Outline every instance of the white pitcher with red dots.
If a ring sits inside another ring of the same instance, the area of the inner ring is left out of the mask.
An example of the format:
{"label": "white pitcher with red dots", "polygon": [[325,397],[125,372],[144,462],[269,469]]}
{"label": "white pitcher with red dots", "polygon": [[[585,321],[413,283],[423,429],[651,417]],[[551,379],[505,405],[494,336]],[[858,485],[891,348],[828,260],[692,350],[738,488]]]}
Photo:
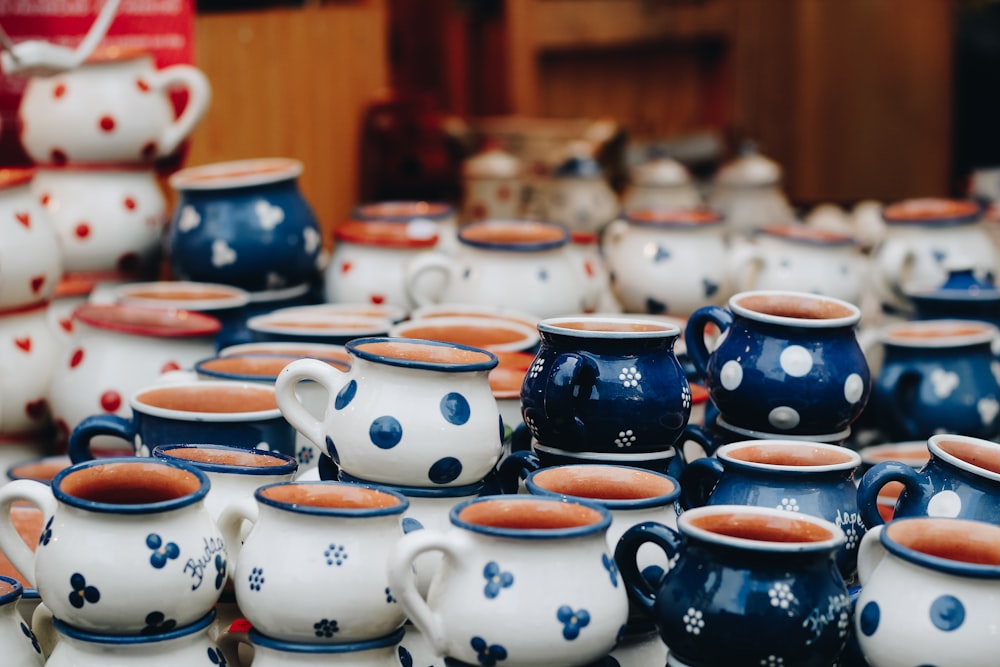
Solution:
{"label": "white pitcher with red dots", "polygon": [[[180,64],[158,69],[151,54],[142,50],[109,47],[97,50],[80,68],[45,77],[34,77],[28,81],[19,107],[20,137],[24,149],[36,164],[125,163],[150,162],[172,154],[184,139],[190,135],[210,105],[211,89],[206,77],[196,67]],[[187,100],[180,114],[176,112],[170,96],[171,91],[185,91]]]}

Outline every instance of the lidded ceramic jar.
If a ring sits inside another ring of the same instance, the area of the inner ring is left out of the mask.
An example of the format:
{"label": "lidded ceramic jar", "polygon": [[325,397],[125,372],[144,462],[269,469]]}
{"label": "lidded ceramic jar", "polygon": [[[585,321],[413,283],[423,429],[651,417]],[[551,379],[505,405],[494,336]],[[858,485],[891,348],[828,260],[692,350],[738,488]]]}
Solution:
{"label": "lidded ceramic jar", "polygon": [[497,142],[487,142],[482,151],[474,155],[464,162],[462,170],[464,186],[462,216],[465,221],[473,221],[494,218],[517,218],[522,216],[525,203],[525,184],[522,178],[522,165],[517,157],[503,150]]}
{"label": "lidded ceramic jar", "polygon": [[679,161],[664,155],[655,155],[650,159],[630,168],[630,183],[623,197],[623,207],[626,213],[635,210],[691,208],[702,204],[702,199],[688,169]]}
{"label": "lidded ceramic jar", "polygon": [[617,195],[608,183],[598,162],[588,153],[578,150],[557,166],[542,187],[542,199],[543,219],[560,224],[574,231],[597,232],[616,217],[620,207]]}
{"label": "lidded ceramic jar", "polygon": [[760,154],[754,145],[748,144],[736,159],[723,166],[715,177],[709,196],[709,204],[723,212],[727,220],[727,229],[733,235],[744,236],[765,225],[794,223],[794,214],[782,189],[783,170],[776,162]]}

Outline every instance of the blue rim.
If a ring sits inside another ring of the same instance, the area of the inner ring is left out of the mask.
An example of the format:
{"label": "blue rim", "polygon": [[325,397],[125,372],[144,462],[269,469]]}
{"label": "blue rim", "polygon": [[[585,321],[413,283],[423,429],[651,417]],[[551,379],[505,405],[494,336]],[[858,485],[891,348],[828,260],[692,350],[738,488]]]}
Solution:
{"label": "blue rim", "polygon": [[[407,222],[419,219],[438,221],[444,220],[455,215],[455,208],[449,204],[442,202],[414,200],[391,200],[383,202],[371,202],[360,204],[352,208],[351,215],[353,219],[364,222],[373,221]],[[431,207],[444,207],[440,213],[417,214],[411,215],[374,215],[365,213],[363,209],[384,206],[407,206],[422,203],[426,204]]]}
{"label": "blue rim", "polygon": [[[644,319],[641,315],[605,317],[596,315],[582,314],[578,316],[568,316],[548,318],[537,323],[538,332],[574,338],[595,338],[603,340],[665,339],[678,339],[682,333],[678,326],[650,319]],[[633,331],[616,329],[597,330],[593,329],[580,329],[564,326],[570,323],[587,323],[589,322],[616,325],[620,327],[632,324],[646,325],[652,324],[663,328],[652,330],[637,330]]]}
{"label": "blue rim", "polygon": [[[171,444],[156,446],[151,453],[153,458],[174,462],[193,467],[207,473],[271,476],[292,474],[298,470],[298,462],[292,457],[280,452],[214,444]],[[194,460],[181,457],[174,458],[170,456],[170,452],[179,449],[206,449],[222,451],[249,453],[263,457],[269,457],[281,461],[280,465],[257,466],[214,463]]]}
{"label": "blue rim", "polygon": [[[368,518],[403,514],[409,508],[409,500],[400,493],[375,485],[366,485],[335,481],[305,481],[279,482],[262,486],[255,491],[255,498],[260,503],[281,510],[299,514],[318,516],[350,518]],[[321,486],[336,488],[362,488],[388,495],[396,499],[399,503],[391,507],[369,508],[340,508],[308,506],[271,499],[265,496],[264,492],[272,488],[290,486]]]}
{"label": "blue rim", "polygon": [[[57,501],[70,506],[93,512],[134,515],[159,513],[180,509],[201,501],[209,491],[210,483],[206,475],[196,468],[161,459],[129,457],[109,457],[75,464],[59,472],[53,479],[51,485],[52,492]],[[163,466],[183,471],[196,477],[199,483],[199,488],[191,493],[175,499],[160,502],[137,504],[119,504],[90,501],[72,496],[62,490],[60,486],[66,477],[92,467],[109,465],[142,466]]]}
{"label": "blue rim", "polygon": [[54,455],[33,458],[17,462],[9,467],[6,471],[7,478],[12,481],[22,479],[29,479],[49,485],[52,480],[42,480],[35,478],[17,474],[17,471],[23,468],[35,465],[40,465],[59,460],[66,462],[67,466],[70,465],[68,457],[64,455]]}
{"label": "blue rim", "polygon": [[[679,231],[695,231],[707,228],[714,228],[727,222],[725,216],[721,211],[704,207],[693,209],[700,213],[712,214],[712,218],[702,221],[693,222],[682,219],[682,215],[692,209],[678,209],[672,218],[670,210],[662,212],[648,209],[641,209],[625,214],[625,219],[628,224],[643,227],[664,228]],[[663,216],[650,219],[637,215],[644,212]]]}
{"label": "blue rim", "polygon": [[[351,355],[363,360],[397,367],[448,372],[487,371],[492,369],[498,365],[499,361],[495,354],[486,350],[466,345],[421,339],[385,337],[363,337],[346,342],[345,347]],[[488,358],[480,362],[464,363],[450,363],[414,360],[375,354],[359,349],[364,345],[374,343],[411,344],[428,347],[439,347],[474,352],[480,355],[484,355]]]}
{"label": "blue rim", "polygon": [[502,223],[523,223],[540,225],[547,229],[559,230],[561,234],[560,238],[550,241],[521,243],[481,241],[466,238],[467,231],[478,227],[497,226],[498,221],[484,221],[467,224],[460,229],[458,235],[458,240],[466,246],[498,251],[533,252],[545,251],[565,246],[570,243],[571,235],[568,229],[558,224],[534,220],[505,219]]}
{"label": "blue rim", "polygon": [[408,497],[429,498],[446,498],[479,495],[486,486],[485,482],[481,481],[466,485],[446,487],[421,487],[384,484],[356,477],[341,470],[338,473],[338,481],[346,483],[364,485],[375,489],[392,491]]}
{"label": "blue rim", "polygon": [[[604,532],[610,525],[612,519],[609,510],[597,503],[574,499],[555,497],[502,495],[491,495],[466,500],[457,504],[450,510],[449,517],[452,525],[477,533],[495,537],[540,540],[560,539],[581,537]],[[599,520],[591,524],[561,529],[540,529],[501,528],[470,523],[460,518],[461,512],[470,505],[501,500],[505,504],[518,504],[551,503],[577,505],[596,511],[600,516]]]}
{"label": "blue rim", "polygon": [[[976,221],[982,216],[983,212],[982,206],[977,204],[974,211],[964,215],[956,215],[931,218],[920,218],[904,217],[898,218],[886,217],[885,210],[892,208],[892,203],[888,206],[884,207],[881,215],[882,219],[886,224],[893,225],[914,225],[928,227],[944,227],[968,224]],[[963,199],[958,201],[976,204],[975,200],[969,200]],[[895,203],[905,203],[905,201]]]}
{"label": "blue rim", "polygon": [[357,652],[394,646],[402,640],[405,632],[403,627],[391,634],[375,639],[348,643],[334,644],[318,644],[291,642],[275,639],[264,635],[255,629],[249,630],[248,635],[251,644],[281,652],[298,653],[335,654]]}
{"label": "blue rim", "polygon": [[570,464],[541,468],[530,473],[525,480],[526,487],[532,495],[548,497],[565,498],[575,501],[580,500],[603,506],[610,510],[627,510],[652,508],[665,506],[671,504],[680,497],[681,489],[678,481],[671,476],[653,471],[621,465],[604,465],[596,464],[597,467],[624,470],[657,477],[672,484],[672,490],[668,493],[644,498],[628,499],[605,499],[565,494],[542,487],[533,479],[538,475],[550,471],[562,469],[572,469],[595,464]]}
{"label": "blue rim", "polygon": [[[878,536],[881,544],[886,550],[907,562],[942,572],[970,578],[987,579],[1000,579],[1000,565],[987,565],[955,561],[927,554],[902,545],[891,539],[888,534],[891,525],[915,521],[927,521],[929,517],[909,517],[894,520],[887,523]],[[962,522],[967,524],[976,522],[964,519],[950,518],[937,518],[933,521],[951,521]]]}
{"label": "blue rim", "polygon": [[258,352],[243,353],[210,357],[197,361],[193,367],[196,373],[218,380],[230,380],[235,381],[272,383],[276,381],[278,374],[268,375],[233,373],[205,368],[205,364],[219,359],[264,358],[286,358],[292,361],[304,358],[312,358],[325,362],[345,372],[351,368],[347,363],[333,358],[313,357],[304,357],[298,354],[293,354]]}
{"label": "blue rim", "polygon": [[20,581],[11,577],[4,576],[0,576],[0,582],[6,583],[13,586],[13,590],[1,596],[0,597],[0,607],[19,599],[23,596],[24,588]]}
{"label": "blue rim", "polygon": [[58,633],[73,639],[90,643],[113,645],[141,645],[166,641],[191,635],[206,629],[215,619],[216,613],[214,608],[198,620],[190,624],[162,633],[143,635],[113,635],[92,633],[69,625],[54,616],[52,621]]}

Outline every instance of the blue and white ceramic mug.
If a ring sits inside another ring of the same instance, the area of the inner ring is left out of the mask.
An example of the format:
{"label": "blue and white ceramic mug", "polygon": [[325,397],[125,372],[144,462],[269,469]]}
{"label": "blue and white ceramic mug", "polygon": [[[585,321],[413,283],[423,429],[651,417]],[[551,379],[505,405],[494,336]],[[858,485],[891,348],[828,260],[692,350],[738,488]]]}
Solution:
{"label": "blue and white ceramic mug", "polygon": [[0,575],[0,643],[4,648],[4,660],[6,664],[28,667],[40,667],[46,662],[38,641],[20,614],[17,608],[24,591],[22,584],[16,579]]}
{"label": "blue and white ceramic mug", "polygon": [[[372,337],[356,339],[345,345],[352,359],[350,370],[345,372],[316,359],[299,359],[282,369],[276,383],[278,406],[291,424],[331,458],[346,474],[378,484],[425,487],[462,486],[482,481],[489,474],[501,456],[504,427],[488,379],[489,371],[498,364],[496,356],[487,351],[462,345],[417,339]],[[295,389],[304,381],[312,381],[324,388],[329,396],[322,419],[311,413]]]}
{"label": "blue and white ceramic mug", "polygon": [[187,381],[179,383],[149,386],[136,392],[130,399],[132,418],[126,418],[111,414],[93,415],[83,420],[70,434],[68,453],[73,462],[92,460],[91,441],[101,435],[117,437],[131,443],[137,456],[149,456],[153,448],[159,445],[200,443],[236,446],[248,449],[265,449],[293,456],[295,452],[295,432],[278,409],[274,389],[260,384],[229,381]]}
{"label": "blue and white ceramic mug", "polygon": [[[37,588],[47,607],[58,618],[81,631],[102,634],[135,635],[193,623],[215,607],[226,579],[228,560],[222,537],[203,501],[209,490],[209,481],[199,470],[164,461],[129,457],[104,459],[74,465],[56,474],[50,485],[30,480],[13,481],[0,488],[0,547],[15,567]],[[45,522],[36,550],[25,543],[10,518],[11,506],[22,501],[41,508]]]}
{"label": "blue and white ceramic mug", "polygon": [[[629,528],[619,542],[614,556],[632,598],[651,614],[670,650],[669,666],[690,667],[697,665],[792,665],[826,667],[834,663],[846,644],[850,625],[850,604],[847,589],[835,563],[835,553],[845,541],[844,533],[831,522],[809,515],[776,509],[735,505],[718,505],[687,510],[677,518],[678,531],[653,521]],[[649,543],[663,550],[671,565],[656,586],[639,571],[638,550]]]}
{"label": "blue and white ceramic mug", "polygon": [[958,517],[1000,525],[1000,444],[983,439],[951,434],[939,434],[928,438],[927,445],[930,457],[927,463],[917,471],[912,465],[898,461],[883,461],[870,468],[861,478],[857,493],[859,511],[865,524],[871,527],[884,523],[878,510],[878,495],[889,482],[900,482],[903,486],[895,505],[893,517]]}
{"label": "blue and white ceramic mug", "polygon": [[565,451],[613,454],[660,452],[670,449],[688,423],[691,407],[691,390],[672,348],[680,335],[679,328],[661,321],[621,317],[579,316],[544,320],[538,324],[541,341],[539,350],[523,381],[521,393],[522,413],[526,425],[539,444]]}
{"label": "blue and white ceramic mug", "polygon": [[[390,588],[408,617],[439,654],[460,664],[501,664],[512,667],[571,667],[603,658],[613,647],[628,618],[628,599],[605,537],[612,518],[603,506],[571,500],[530,496],[489,496],[462,502],[450,511],[450,530],[419,530],[406,534],[393,549],[389,561]],[[418,590],[412,565],[417,557],[427,552],[443,552],[446,556],[435,574],[426,599]]]}
{"label": "blue and white ceramic mug", "polygon": [[[400,630],[389,635],[360,641],[331,644],[288,642],[269,637],[254,629],[245,633],[227,632],[220,638],[219,643],[228,654],[237,655],[238,644],[250,645],[253,650],[253,659],[245,667],[312,667],[397,667],[414,664],[407,650],[399,646],[404,633]],[[404,662],[409,657],[411,662]]]}
{"label": "blue and white ceramic mug", "polygon": [[[711,398],[720,412],[720,423],[781,437],[787,435],[808,436],[818,441],[829,442],[845,438],[869,399],[871,377],[869,367],[854,332],[861,315],[859,308],[845,301],[803,292],[781,291],[740,292],[730,299],[728,309],[712,306],[703,307],[690,316],[685,331],[688,353],[704,379]],[[716,325],[724,335],[711,352],[704,342],[707,326]]]}

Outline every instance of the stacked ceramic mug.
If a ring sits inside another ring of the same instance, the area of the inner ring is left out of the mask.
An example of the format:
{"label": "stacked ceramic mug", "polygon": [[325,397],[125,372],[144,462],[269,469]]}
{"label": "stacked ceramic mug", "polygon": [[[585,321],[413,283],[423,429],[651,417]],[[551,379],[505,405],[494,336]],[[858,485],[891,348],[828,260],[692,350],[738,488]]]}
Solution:
{"label": "stacked ceramic mug", "polygon": [[[159,183],[155,160],[171,155],[204,115],[210,102],[210,87],[202,72],[191,66],[178,64],[158,70],[150,53],[109,47],[98,51],[79,68],[51,76],[30,79],[19,107],[21,145],[38,167],[32,190],[50,216],[57,232],[66,274],[81,274],[93,282],[111,282],[157,275],[163,227],[168,217],[166,199]],[[176,89],[187,93],[187,101],[181,113],[176,115],[170,95]]]}

